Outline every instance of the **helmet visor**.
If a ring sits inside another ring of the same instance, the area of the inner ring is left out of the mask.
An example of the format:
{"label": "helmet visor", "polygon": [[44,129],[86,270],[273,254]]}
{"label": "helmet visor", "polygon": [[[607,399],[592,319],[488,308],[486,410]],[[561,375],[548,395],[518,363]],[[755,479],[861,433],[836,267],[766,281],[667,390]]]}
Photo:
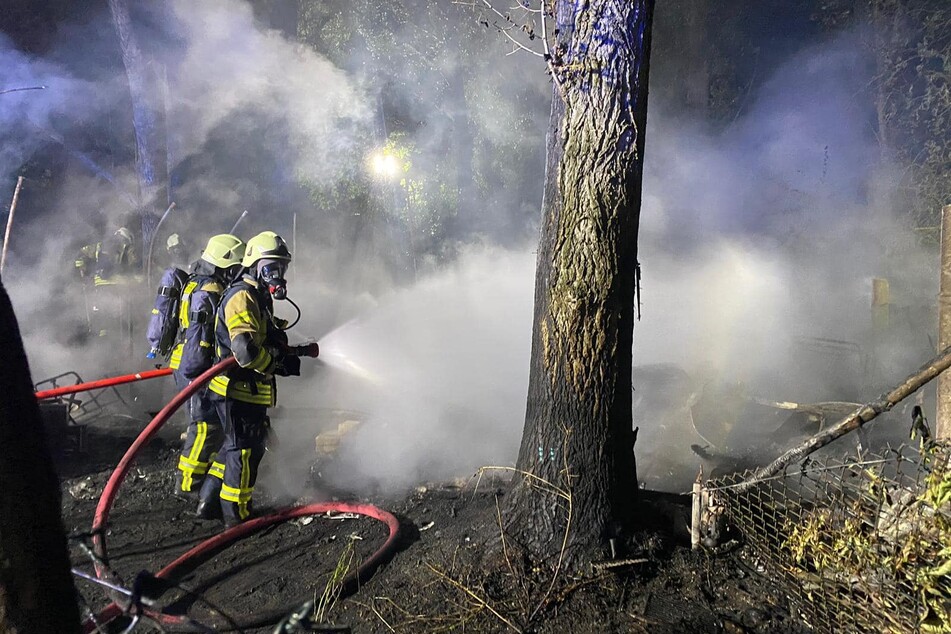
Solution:
{"label": "helmet visor", "polygon": [[287,261],[270,261],[272,262],[263,263],[260,268],[261,276],[264,280],[282,279],[287,271]]}

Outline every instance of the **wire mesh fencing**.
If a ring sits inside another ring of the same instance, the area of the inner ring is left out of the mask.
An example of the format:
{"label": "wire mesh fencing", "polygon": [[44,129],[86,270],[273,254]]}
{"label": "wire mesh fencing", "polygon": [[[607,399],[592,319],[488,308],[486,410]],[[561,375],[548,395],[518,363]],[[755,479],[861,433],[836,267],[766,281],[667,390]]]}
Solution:
{"label": "wire mesh fencing", "polygon": [[906,632],[951,633],[951,445],[928,443],[917,447],[907,445],[852,457],[809,459],[747,489],[738,485],[751,475],[748,471],[713,480],[704,485],[704,524],[712,533],[727,525],[740,531],[765,572],[783,584],[805,620],[817,632]]}

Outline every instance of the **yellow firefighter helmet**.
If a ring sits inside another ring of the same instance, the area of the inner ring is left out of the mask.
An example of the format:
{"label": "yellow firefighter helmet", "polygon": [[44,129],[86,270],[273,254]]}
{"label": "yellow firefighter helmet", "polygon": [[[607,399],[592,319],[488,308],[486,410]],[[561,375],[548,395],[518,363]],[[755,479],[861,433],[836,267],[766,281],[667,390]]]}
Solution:
{"label": "yellow firefighter helmet", "polygon": [[180,237],[178,233],[172,233],[167,239],[166,244],[166,248],[169,252],[177,247],[179,248],[183,247]]}
{"label": "yellow firefighter helmet", "polygon": [[210,238],[205,248],[200,256],[202,260],[220,268],[225,269],[235,265],[240,264],[244,246],[243,241],[234,235],[228,234],[218,234]]}
{"label": "yellow firefighter helmet", "polygon": [[127,227],[121,227],[115,231],[114,236],[122,242],[126,244],[131,244],[133,241],[133,234]]}
{"label": "yellow firefighter helmet", "polygon": [[257,262],[262,259],[269,259],[282,260],[287,262],[291,262],[291,254],[284,239],[273,231],[265,231],[253,237],[247,242],[244,257],[241,263],[243,267],[251,267]]}

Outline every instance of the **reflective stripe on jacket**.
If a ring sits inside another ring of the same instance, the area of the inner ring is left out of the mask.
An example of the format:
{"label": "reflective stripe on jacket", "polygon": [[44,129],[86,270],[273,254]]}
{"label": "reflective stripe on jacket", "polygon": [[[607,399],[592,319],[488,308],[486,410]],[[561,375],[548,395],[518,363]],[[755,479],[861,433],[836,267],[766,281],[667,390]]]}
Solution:
{"label": "reflective stripe on jacket", "polygon": [[271,352],[279,343],[279,330],[274,321],[272,297],[252,277],[245,275],[230,286],[222,298],[215,315],[215,336],[217,359],[223,359],[233,355],[238,361],[240,367],[234,368],[212,380],[208,389],[217,394],[245,402],[271,406],[276,400],[273,371],[276,361]]}

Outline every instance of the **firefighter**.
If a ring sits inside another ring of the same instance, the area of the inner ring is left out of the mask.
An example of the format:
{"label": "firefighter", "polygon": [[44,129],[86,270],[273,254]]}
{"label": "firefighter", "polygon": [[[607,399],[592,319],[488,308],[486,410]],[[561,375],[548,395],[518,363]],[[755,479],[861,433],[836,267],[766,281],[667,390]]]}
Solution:
{"label": "firefighter", "polygon": [[101,251],[102,243],[97,243],[84,245],[80,250],[75,259],[75,270],[79,277],[84,281],[89,278],[94,274]]}
{"label": "firefighter", "polygon": [[158,356],[169,358],[178,341],[180,303],[183,289],[189,278],[189,271],[194,271],[199,262],[187,265],[185,249],[175,233],[167,241],[167,249],[171,265],[163,271],[146,331],[146,336],[150,346],[147,358],[154,359]]}
{"label": "firefighter", "polygon": [[178,233],[173,233],[167,238],[166,245],[166,250],[168,257],[169,267],[173,267],[183,269],[187,267],[188,248]]}
{"label": "firefighter", "polygon": [[[214,361],[214,316],[222,293],[240,269],[244,248],[244,242],[232,234],[219,234],[210,238],[200,257],[193,266],[193,273],[184,284],[178,306],[178,343],[172,350],[170,364],[178,387],[182,389],[212,366]],[[196,497],[214,454],[222,440],[221,424],[214,403],[209,399],[208,389],[204,388],[191,397],[188,404],[189,421],[184,445],[178,463],[178,472],[175,483],[175,495],[188,499]]]}
{"label": "firefighter", "polygon": [[298,376],[300,372],[300,356],[317,356],[320,348],[315,344],[292,348],[287,345],[286,322],[273,316],[273,299],[286,299],[285,273],[292,257],[284,240],[274,232],[266,231],[248,240],[242,264],[244,273],[225,291],[214,320],[218,360],[234,356],[239,364],[211,381],[209,388],[224,426],[225,439],[202,487],[196,515],[208,519],[222,517],[229,528],[250,517],[252,495],[259,465],[264,453],[268,427],[267,408],[275,404],[275,376]]}
{"label": "firefighter", "polygon": [[80,277],[87,283],[90,279],[93,283],[92,305],[87,318],[90,333],[102,337],[122,334],[127,330],[131,330],[131,319],[127,305],[128,293],[127,283],[138,269],[141,263],[135,250],[133,234],[127,227],[119,227],[112,236],[101,242],[84,246],[75,260],[75,267]]}
{"label": "firefighter", "polygon": [[125,227],[121,227],[115,231],[112,237],[97,245],[94,282],[96,287],[114,285],[120,282],[122,277],[134,273],[139,267],[141,262],[135,249],[132,231]]}

